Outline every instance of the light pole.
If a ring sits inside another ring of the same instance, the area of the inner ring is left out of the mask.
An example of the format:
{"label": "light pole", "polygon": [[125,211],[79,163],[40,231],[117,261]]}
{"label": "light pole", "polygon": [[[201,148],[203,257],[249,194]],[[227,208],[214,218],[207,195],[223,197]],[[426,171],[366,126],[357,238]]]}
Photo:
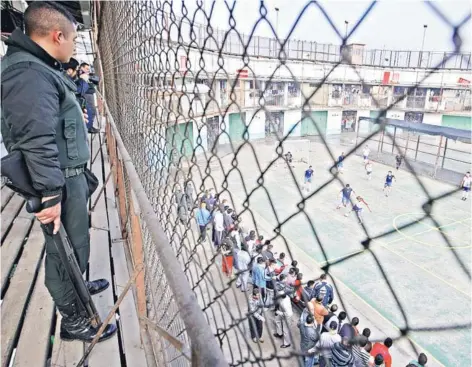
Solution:
{"label": "light pole", "polygon": [[279,8],[277,7],[275,7],[276,15],[276,32],[278,38],[278,22]]}
{"label": "light pole", "polygon": [[278,54],[278,47],[279,43],[278,38],[279,38],[278,31],[278,26],[279,8],[277,7],[275,7],[276,15],[276,57]]}
{"label": "light pole", "polygon": [[349,23],[346,19],[345,22],[345,38],[347,38],[348,30],[348,25]]}
{"label": "light pole", "polygon": [[428,26],[429,25],[425,24],[423,26],[424,29],[422,43],[421,47],[420,60],[420,66],[422,65],[423,53],[425,40],[426,32]]}

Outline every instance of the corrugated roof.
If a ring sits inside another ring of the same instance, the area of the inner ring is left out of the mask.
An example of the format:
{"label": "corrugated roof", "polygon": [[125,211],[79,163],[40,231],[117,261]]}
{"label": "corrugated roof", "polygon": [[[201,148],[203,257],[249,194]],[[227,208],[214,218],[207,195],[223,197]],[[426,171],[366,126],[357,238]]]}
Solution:
{"label": "corrugated roof", "polygon": [[359,117],[359,121],[364,120],[370,121],[377,124],[381,124],[385,122],[387,125],[394,126],[401,128],[405,130],[413,131],[429,135],[440,136],[444,136],[450,139],[457,140],[470,143],[471,139],[472,132],[469,130],[458,129],[449,127],[440,126],[422,123],[418,123],[406,122],[407,121],[381,117],[377,118],[365,117]]}

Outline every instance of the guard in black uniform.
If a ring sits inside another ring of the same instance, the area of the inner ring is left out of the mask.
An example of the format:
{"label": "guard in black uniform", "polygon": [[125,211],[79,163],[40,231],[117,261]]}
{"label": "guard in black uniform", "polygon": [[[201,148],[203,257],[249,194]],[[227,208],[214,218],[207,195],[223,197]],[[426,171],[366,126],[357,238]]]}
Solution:
{"label": "guard in black uniform", "polygon": [[[54,223],[54,232],[58,232],[61,221],[67,232],[82,272],[86,271],[90,250],[87,202],[89,198],[88,182],[84,173],[89,158],[89,150],[83,113],[75,95],[76,85],[62,73],[62,63],[67,63],[74,52],[77,33],[74,18],[63,8],[53,2],[34,1],[27,9],[24,16],[25,34],[18,28],[6,42],[8,50],[2,61],[1,87],[2,91],[1,132],[8,151],[18,150],[22,152],[34,187],[42,196],[42,203],[61,197],[61,202],[35,214],[43,224]],[[98,331],[78,306],[72,284],[69,280],[50,236],[44,231],[46,243],[45,283],[62,317],[61,338],[69,340],[76,339],[90,342]],[[87,283],[90,293],[97,294],[107,288],[109,284],[104,278]],[[116,332],[116,325],[109,324],[99,340],[107,339]]]}

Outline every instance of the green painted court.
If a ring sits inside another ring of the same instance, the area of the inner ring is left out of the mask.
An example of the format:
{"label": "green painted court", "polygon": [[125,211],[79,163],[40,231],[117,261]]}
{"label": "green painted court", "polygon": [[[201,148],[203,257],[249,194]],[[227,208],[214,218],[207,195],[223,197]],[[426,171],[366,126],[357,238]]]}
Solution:
{"label": "green painted court", "polygon": [[[366,231],[372,240],[368,252],[361,243],[368,237],[353,214],[345,218],[346,208],[336,210],[342,185],[335,180],[304,202],[304,210],[297,214],[302,198],[303,173],[307,165],[299,162],[290,171],[283,162],[267,170],[261,187],[258,183],[260,172],[250,146],[241,149],[237,157],[239,171],[234,169],[230,173],[232,154],[222,160],[229,190],[234,196],[236,210],[243,211],[243,199],[250,193],[249,208],[265,220],[257,226],[265,231],[266,238],[274,236],[273,230],[282,222],[281,234],[288,241],[294,244],[322,265],[333,264],[328,270],[376,310],[400,329],[444,327],[443,331],[416,331],[409,334],[410,338],[436,358],[439,365],[450,366],[471,365],[471,337],[469,329],[455,330],[450,327],[471,323],[470,271],[471,267],[471,202],[460,201],[460,192],[434,202],[431,213],[432,219],[423,217],[422,205],[428,200],[417,180],[421,181],[431,196],[438,196],[454,187],[422,177],[418,178],[404,171],[395,172],[397,180],[388,198],[382,192],[385,175],[390,168],[374,163],[372,181],[367,181],[361,157],[353,156],[345,160],[345,169],[341,179],[352,186],[356,194],[363,196],[371,208],[372,214],[365,208],[363,214]],[[332,178],[329,172],[330,158],[323,144],[311,142],[310,147],[310,160],[315,172],[311,190],[316,190]],[[261,169],[265,169],[273,154],[274,146],[260,143],[254,146]],[[211,175],[221,191],[222,170],[214,169]],[[342,150],[347,152],[349,147],[332,145],[336,157]],[[408,223],[414,223],[405,229],[401,227]],[[452,248],[448,246],[444,236],[450,241]],[[390,289],[385,278],[390,282]]]}

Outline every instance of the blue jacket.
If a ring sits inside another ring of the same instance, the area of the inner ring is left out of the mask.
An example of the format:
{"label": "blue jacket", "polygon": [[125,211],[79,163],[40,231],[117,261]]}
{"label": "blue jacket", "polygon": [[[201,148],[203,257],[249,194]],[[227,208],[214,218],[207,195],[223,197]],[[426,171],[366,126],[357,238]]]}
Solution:
{"label": "blue jacket", "polygon": [[201,208],[197,210],[196,217],[197,222],[199,226],[203,226],[207,225],[210,221],[211,220],[211,216],[210,212],[207,209]]}
{"label": "blue jacket", "polygon": [[324,281],[315,286],[313,294],[314,294],[314,297],[318,297],[319,294],[323,295],[323,299],[322,304],[325,306],[332,303],[334,299],[334,295],[333,288],[331,285]]}
{"label": "blue jacket", "polygon": [[89,88],[89,87],[88,83],[84,80],[80,78],[79,78],[77,79],[76,79],[75,83],[77,86],[77,94],[81,97],[85,98],[85,95]]}
{"label": "blue jacket", "polygon": [[258,287],[259,288],[266,288],[266,282],[272,279],[270,277],[266,277],[266,273],[265,268],[264,266],[256,265],[252,267],[252,281],[253,285]]}

